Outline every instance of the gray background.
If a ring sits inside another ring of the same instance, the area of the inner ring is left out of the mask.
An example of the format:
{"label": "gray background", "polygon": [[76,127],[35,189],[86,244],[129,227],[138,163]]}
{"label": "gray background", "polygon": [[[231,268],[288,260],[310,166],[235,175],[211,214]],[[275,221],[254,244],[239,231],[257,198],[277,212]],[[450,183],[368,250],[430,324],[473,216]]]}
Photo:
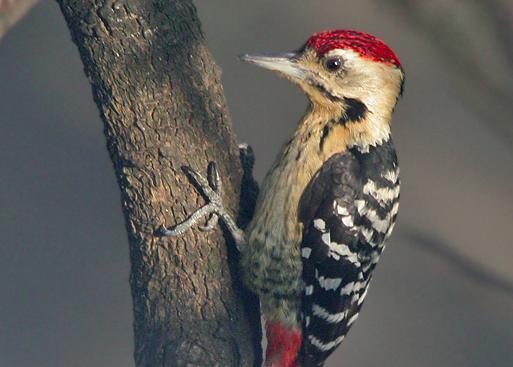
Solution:
{"label": "gray background", "polygon": [[[300,46],[312,32],[330,28],[357,28],[381,36],[396,51],[407,71],[406,91],[394,116],[394,134],[400,157],[403,186],[400,219],[379,266],[362,314],[346,341],[329,361],[328,366],[402,367],[513,366],[513,195],[513,151],[479,119],[458,95],[457,81],[443,56],[397,14],[375,1],[201,1],[196,1],[211,49],[222,68],[226,95],[240,140],[252,143],[257,155],[256,174],[261,179],[283,142],[291,134],[306,105],[306,99],[294,86],[270,73],[237,62],[235,56],[244,52],[286,51]],[[119,203],[119,193],[104,142],[102,125],[77,53],[55,2],[43,1],[0,44],[0,304],[0,367],[134,366],[131,302],[128,280],[129,265],[127,241]],[[499,75],[499,79],[511,82],[511,76]]]}

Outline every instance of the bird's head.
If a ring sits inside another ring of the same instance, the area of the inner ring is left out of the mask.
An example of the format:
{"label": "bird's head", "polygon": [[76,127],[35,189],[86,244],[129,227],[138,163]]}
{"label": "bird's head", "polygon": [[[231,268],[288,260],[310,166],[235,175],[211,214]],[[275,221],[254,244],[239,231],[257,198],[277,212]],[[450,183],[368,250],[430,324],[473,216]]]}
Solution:
{"label": "bird's head", "polygon": [[313,34],[299,50],[287,53],[265,54],[248,54],[241,56],[241,60],[278,72],[301,87],[310,99],[314,110],[323,114],[329,119],[337,121],[349,126],[353,124],[364,125],[353,129],[353,133],[362,135],[365,130],[383,130],[374,137],[367,139],[369,144],[373,144],[372,139],[382,139],[378,135],[386,134],[392,113],[398,99],[402,92],[404,77],[403,69],[395,53],[381,40],[367,33],[351,30],[332,30]]}

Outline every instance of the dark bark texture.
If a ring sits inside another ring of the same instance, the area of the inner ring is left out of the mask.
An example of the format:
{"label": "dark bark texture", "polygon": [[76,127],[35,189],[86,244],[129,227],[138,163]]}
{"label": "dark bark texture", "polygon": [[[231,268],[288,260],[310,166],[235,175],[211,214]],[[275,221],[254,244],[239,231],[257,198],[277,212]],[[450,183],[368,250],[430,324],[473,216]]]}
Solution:
{"label": "dark bark texture", "polygon": [[221,228],[204,234],[195,229],[178,238],[163,238],[154,234],[161,224],[171,225],[183,220],[204,202],[182,172],[181,166],[188,165],[204,174],[209,161],[216,161],[223,180],[225,202],[233,213],[238,212],[242,170],[238,150],[220,82],[220,72],[207,48],[194,5],[189,0],[58,0],[80,54],[105,126],[107,144],[121,190],[122,206],[129,238],[131,265],[130,281],[134,305],[135,355],[136,367],[183,366],[252,366],[254,362],[254,346],[248,314],[242,305],[236,271],[235,262]]}

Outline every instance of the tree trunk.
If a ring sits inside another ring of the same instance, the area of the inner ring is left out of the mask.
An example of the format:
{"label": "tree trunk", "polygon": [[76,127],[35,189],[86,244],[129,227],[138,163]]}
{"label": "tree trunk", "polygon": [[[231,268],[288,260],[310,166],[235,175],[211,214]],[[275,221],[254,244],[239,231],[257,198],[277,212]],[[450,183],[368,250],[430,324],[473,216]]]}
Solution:
{"label": "tree trunk", "polygon": [[[194,5],[191,0],[58,0],[80,54],[105,126],[107,145],[121,190],[122,206],[129,238],[131,266],[130,280],[134,307],[135,359],[137,367],[180,366],[253,366],[259,335],[253,337],[248,316],[243,306],[232,247],[227,246],[221,228],[205,234],[194,228],[178,238],[161,238],[154,233],[161,224],[171,225],[183,220],[204,202],[182,172],[181,166],[188,165],[205,174],[208,161],[215,161],[223,178],[224,201],[234,214],[238,212],[242,171],[236,142],[220,82],[220,72],[207,48]],[[258,316],[258,307],[249,312]]]}

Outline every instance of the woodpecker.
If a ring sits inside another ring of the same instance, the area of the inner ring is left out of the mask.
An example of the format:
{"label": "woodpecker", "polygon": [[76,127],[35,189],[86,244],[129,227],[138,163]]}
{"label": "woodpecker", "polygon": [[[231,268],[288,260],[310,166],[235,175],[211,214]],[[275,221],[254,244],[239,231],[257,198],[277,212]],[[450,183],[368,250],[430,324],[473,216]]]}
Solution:
{"label": "woodpecker", "polygon": [[266,329],[267,345],[265,367],[319,367],[343,340],[356,319],[368,290],[374,269],[394,226],[398,211],[400,183],[398,162],[391,134],[391,117],[403,89],[404,73],[398,57],[382,40],[363,32],[352,30],[331,30],[315,34],[297,51],[287,53],[242,55],[242,60],[276,72],[298,85],[307,94],[309,105],[292,138],[282,149],[263,182],[259,193],[253,218],[245,229],[240,229],[222,205],[219,193],[220,179],[214,165],[210,166],[208,180],[189,168],[187,172],[201,188],[210,202],[184,222],[170,229],[161,228],[164,235],[179,235],[205,215],[211,215],[207,229],[214,227],[218,217],[223,220],[232,234],[241,253],[241,272],[245,285],[259,296]]}

